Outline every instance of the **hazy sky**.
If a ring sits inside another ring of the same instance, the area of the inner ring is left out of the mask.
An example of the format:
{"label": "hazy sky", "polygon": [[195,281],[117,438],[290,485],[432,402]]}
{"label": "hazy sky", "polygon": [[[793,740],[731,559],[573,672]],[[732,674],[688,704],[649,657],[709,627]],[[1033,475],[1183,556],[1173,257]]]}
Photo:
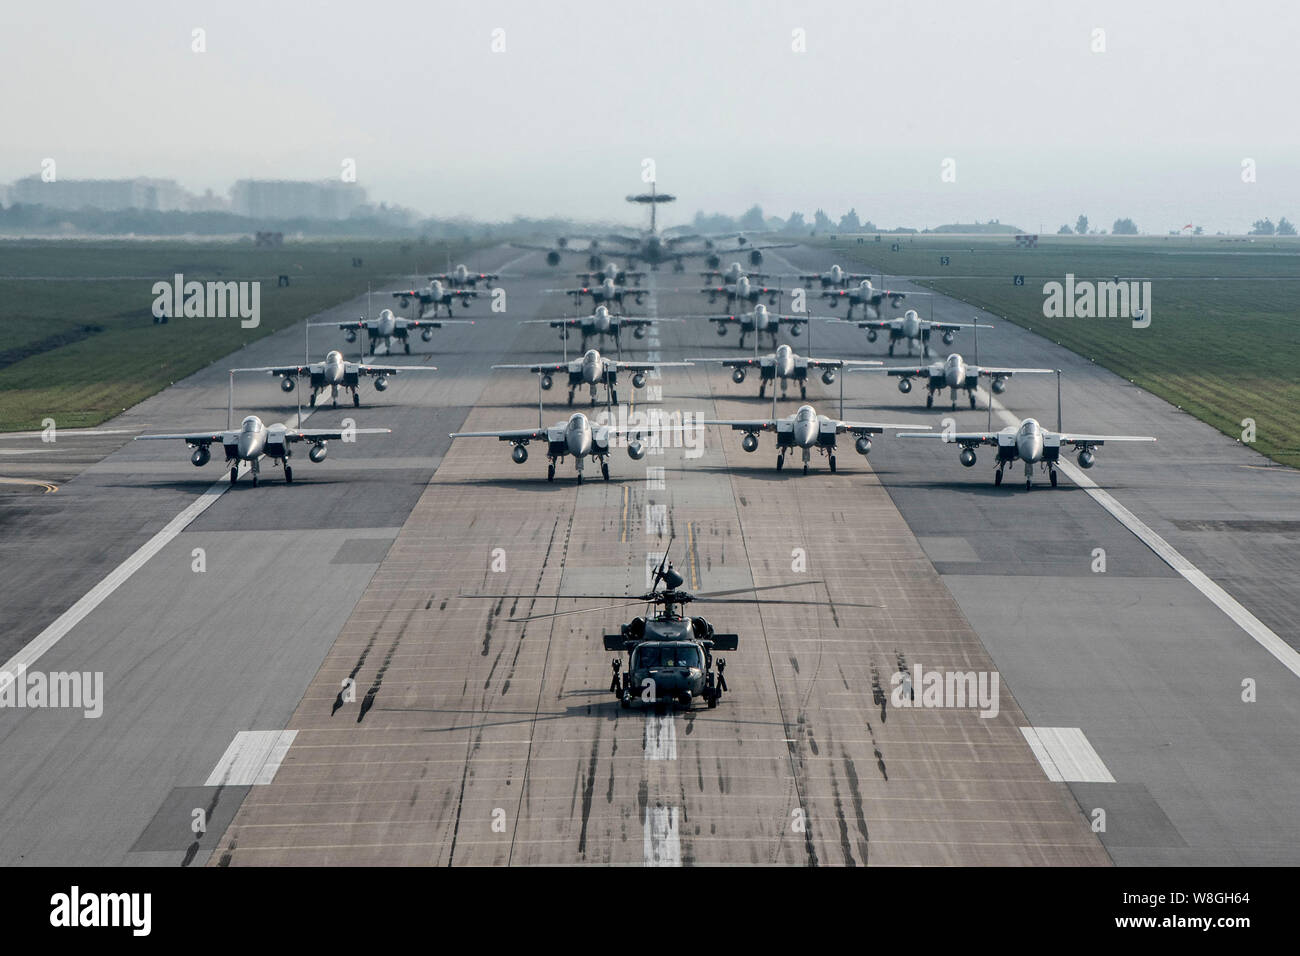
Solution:
{"label": "hazy sky", "polygon": [[[1160,232],[1190,223],[1239,232],[1260,216],[1300,218],[1300,128],[1295,107],[1300,5],[1286,2],[1051,2],[768,2],[535,0],[531,2],[106,2],[6,4],[0,59],[4,63],[0,182],[31,175],[51,156],[62,179],[154,175],[225,194],[236,178],[328,178],[350,157],[372,199],[399,203],[433,215],[562,215],[643,222],[621,197],[640,188],[641,160],[654,158],[659,186],[679,196],[663,224],[686,222],[697,209],[738,213],[757,200],[770,215],[824,208],[836,218],[850,206],[879,225],[927,225],[992,218],[1050,232],[1085,211],[1097,227],[1130,215],[1144,231]],[[206,30],[206,53],[191,52],[193,29]],[[1255,160],[1257,182],[1242,182],[1242,161]],[[806,53],[791,50],[796,28],[805,31]],[[955,182],[942,181],[944,159],[955,160]],[[495,29],[504,30],[505,52],[491,51]],[[1092,52],[1095,29],[1104,30],[1105,52]]]}

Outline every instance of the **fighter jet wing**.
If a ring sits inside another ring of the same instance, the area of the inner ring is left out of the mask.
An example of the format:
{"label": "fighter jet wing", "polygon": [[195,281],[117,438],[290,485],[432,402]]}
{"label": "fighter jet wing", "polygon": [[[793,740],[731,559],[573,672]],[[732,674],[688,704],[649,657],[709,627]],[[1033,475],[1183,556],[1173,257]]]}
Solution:
{"label": "fighter jet wing", "polygon": [[525,369],[538,374],[545,372],[560,372],[575,371],[581,367],[581,359],[568,362],[555,363],[525,364],[497,364],[490,367],[494,369]]}
{"label": "fighter jet wing", "polygon": [[391,375],[406,371],[428,371],[437,370],[437,366],[388,366],[362,365],[351,363],[345,363],[359,374],[372,375]]}
{"label": "fighter jet wing", "polygon": [[1098,435],[1071,433],[1056,433],[1044,431],[1044,439],[1056,438],[1062,443],[1068,443],[1076,445],[1101,445],[1108,441],[1115,442],[1121,441],[1130,442],[1154,442],[1158,440],[1154,437],[1146,436],[1107,435]]}
{"label": "fighter jet wing", "polygon": [[134,440],[183,440],[192,445],[206,445],[214,442],[234,444],[238,439],[238,431],[224,431],[218,432],[158,434],[135,436]]}
{"label": "fighter jet wing", "polygon": [[[964,329],[978,328],[993,329],[993,325],[975,323],[971,324],[962,324],[946,323],[935,321],[930,321],[928,326],[932,329],[937,329],[941,331],[958,331]],[[923,323],[927,320],[922,320]]]}
{"label": "fighter jet wing", "polygon": [[538,429],[528,430],[489,431],[450,433],[449,437],[453,439],[464,437],[478,437],[495,438],[504,441],[548,440],[549,428],[543,427]]}
{"label": "fighter jet wing", "polygon": [[688,358],[688,362],[713,363],[719,364],[729,367],[754,367],[774,362],[774,355],[769,353],[763,356],[756,356],[729,358],[697,357]]}
{"label": "fighter jet wing", "polygon": [[[330,440],[343,440],[344,431],[338,430],[313,429],[307,430],[286,428],[284,433],[286,441],[294,442],[305,441],[316,442]],[[350,435],[362,434],[389,434],[393,430],[386,428],[355,428],[347,430]]]}
{"label": "fighter jet wing", "polygon": [[640,362],[608,361],[616,370],[641,371],[648,371],[663,368],[692,366],[693,362],[688,361],[662,362],[652,362],[648,363]]}
{"label": "fighter jet wing", "polygon": [[[973,368],[979,375],[991,376],[1008,377],[1018,373],[1021,374],[1044,374],[1053,372],[1055,370],[1043,368],[1004,368],[981,366]],[[968,372],[972,370],[968,365]]]}
{"label": "fighter jet wing", "polygon": [[[926,376],[930,375],[935,368],[941,370],[943,366],[920,366],[912,367],[891,366],[878,368],[855,368],[851,371],[859,371],[885,373],[891,376],[908,378]],[[873,363],[860,363],[867,364],[882,365],[881,361]]]}
{"label": "fighter jet wing", "polygon": [[[878,434],[889,428],[907,428],[909,424],[891,423],[876,423],[845,421],[836,421],[836,427],[837,433],[850,432],[861,435],[866,434]],[[928,428],[931,426],[913,426],[912,427]]]}
{"label": "fighter jet wing", "polygon": [[634,326],[648,326],[662,322],[680,322],[685,320],[678,318],[656,318],[640,317],[613,316],[611,317],[621,325]]}
{"label": "fighter jet wing", "polygon": [[702,425],[707,425],[727,426],[733,429],[751,432],[760,431],[776,430],[780,420],[703,420],[698,423]]}
{"label": "fighter jet wing", "polygon": [[880,319],[860,321],[856,323],[859,328],[865,329],[869,328],[882,329],[892,329],[899,326],[895,324],[901,322],[901,319],[896,318],[894,319]]}
{"label": "fighter jet wing", "polygon": [[850,371],[864,371],[873,370],[884,371],[884,369],[868,369],[867,366],[882,366],[883,362],[875,360],[853,360],[831,359],[820,359],[803,357],[803,360],[808,367],[817,368],[844,368]]}
{"label": "fighter jet wing", "polygon": [[320,373],[323,369],[323,363],[316,363],[311,365],[295,366],[234,368],[229,371],[236,373],[265,372],[279,376],[286,376],[290,375],[303,376]]}
{"label": "fighter jet wing", "polygon": [[440,328],[445,324],[475,324],[475,320],[471,320],[439,319],[435,320],[429,319],[411,319],[397,317],[395,321],[397,327],[414,328]]}
{"label": "fighter jet wing", "polygon": [[[977,445],[982,444],[997,445],[999,432],[979,432],[955,433],[943,431],[935,432],[912,432],[896,433],[895,437],[902,438],[914,438],[937,439],[950,443],[957,443],[965,445]],[[906,426],[890,426],[894,427],[908,427]]]}

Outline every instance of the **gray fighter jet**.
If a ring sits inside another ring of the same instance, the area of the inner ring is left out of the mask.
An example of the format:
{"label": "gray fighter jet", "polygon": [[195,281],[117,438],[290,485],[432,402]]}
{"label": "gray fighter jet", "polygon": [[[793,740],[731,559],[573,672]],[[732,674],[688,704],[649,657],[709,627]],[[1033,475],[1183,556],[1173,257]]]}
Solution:
{"label": "gray fighter jet", "polygon": [[952,353],[942,362],[936,362],[926,366],[875,368],[856,368],[851,371],[882,373],[899,378],[898,389],[905,394],[912,390],[911,378],[923,378],[927,391],[926,402],[927,408],[933,406],[936,393],[949,388],[953,409],[956,409],[959,389],[968,392],[970,406],[973,410],[977,405],[976,395],[980,378],[985,377],[991,379],[990,387],[993,393],[1002,394],[1006,388],[1006,380],[1015,374],[1049,374],[1054,370],[1042,368],[1017,368],[968,365],[959,353]]}
{"label": "gray fighter jet", "polygon": [[887,428],[908,427],[895,424],[845,421],[818,414],[812,405],[803,405],[789,417],[757,420],[704,420],[700,424],[726,426],[746,433],[741,445],[745,452],[755,452],[759,446],[758,432],[773,431],[776,436],[778,472],[783,468],[786,453],[797,449],[801,450],[804,475],[808,473],[811,454],[814,449],[827,457],[830,471],[835,473],[837,463],[835,453],[838,435],[848,433],[856,436],[855,449],[860,455],[867,456],[872,446],[870,435],[882,433]]}
{"label": "gray fighter jet", "polygon": [[381,392],[387,390],[389,377],[404,372],[435,371],[437,366],[403,366],[377,365],[346,361],[339,350],[330,350],[322,362],[303,365],[239,368],[233,369],[233,373],[265,372],[280,377],[282,391],[293,392],[298,377],[309,377],[311,390],[309,405],[315,407],[319,393],[326,388],[330,388],[333,404],[337,407],[340,388],[351,392],[354,407],[361,405],[358,387],[361,376],[373,376],[375,389]]}
{"label": "gray fighter jet", "polygon": [[603,478],[608,482],[610,475],[607,458],[611,452],[611,442],[616,436],[632,433],[633,437],[626,446],[632,460],[641,460],[647,453],[640,435],[648,430],[595,424],[583,413],[575,412],[565,421],[552,426],[513,430],[451,433],[450,438],[494,438],[512,444],[511,458],[516,464],[524,464],[528,458],[527,446],[531,442],[545,442],[548,465],[547,480],[553,482],[557,463],[571,456],[574,460],[579,485],[583,480],[585,462],[589,459],[600,464]]}
{"label": "gray fighter jet", "polygon": [[411,330],[420,329],[423,341],[428,342],[432,337],[432,330],[441,328],[446,324],[474,324],[474,320],[446,320],[413,319],[398,317],[390,309],[383,309],[375,320],[363,318],[354,321],[339,323],[309,323],[311,327],[333,326],[345,331],[347,342],[356,342],[358,332],[367,332],[372,355],[379,340],[383,341],[389,355],[392,351],[392,343],[394,339],[403,343],[405,353],[410,354],[409,334]]}
{"label": "gray fighter jet", "polygon": [[860,366],[879,366],[882,362],[815,358],[797,355],[789,345],[783,344],[776,348],[775,352],[760,356],[725,358],[691,357],[688,361],[720,364],[733,369],[732,380],[738,384],[743,383],[749,370],[757,368],[760,376],[759,399],[764,397],[767,386],[771,383],[775,393],[776,381],[780,380],[781,394],[785,398],[789,382],[798,382],[801,399],[806,397],[806,386],[810,369],[822,369],[822,382],[828,386],[834,384],[837,370],[866,371]]}
{"label": "gray fighter jet", "polygon": [[182,440],[195,449],[190,459],[196,467],[203,467],[211,458],[211,444],[219,444],[224,448],[226,463],[231,465],[229,482],[233,486],[237,481],[241,462],[248,462],[251,467],[253,487],[258,487],[261,460],[265,457],[284,466],[285,483],[293,483],[293,473],[289,461],[294,443],[309,442],[313,445],[307,457],[317,464],[326,458],[328,440],[351,440],[356,434],[389,434],[390,428],[309,429],[294,428],[282,423],[267,425],[255,414],[244,418],[239,428],[212,431],[136,436],[135,440]]}
{"label": "gray fighter jet", "polygon": [[568,373],[568,404],[573,405],[575,392],[581,387],[589,387],[592,405],[597,402],[597,387],[603,384],[612,403],[618,403],[617,378],[619,370],[633,373],[632,386],[637,389],[645,387],[647,372],[668,367],[685,367],[693,364],[689,362],[625,362],[602,356],[595,348],[587,350],[580,358],[559,363],[519,364],[501,364],[492,366],[493,369],[526,369],[541,376],[541,389],[548,390],[553,386],[553,374]]}

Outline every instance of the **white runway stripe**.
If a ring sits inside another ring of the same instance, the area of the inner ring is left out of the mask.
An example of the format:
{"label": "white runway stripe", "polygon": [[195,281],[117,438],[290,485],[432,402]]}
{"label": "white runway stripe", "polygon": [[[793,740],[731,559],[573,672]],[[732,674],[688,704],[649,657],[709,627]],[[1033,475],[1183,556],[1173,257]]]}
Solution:
{"label": "white runway stripe", "polygon": [[[1235,623],[1296,676],[1300,678],[1300,654],[1153,530],[1107,492],[1100,488],[1074,464],[1062,457],[1059,463],[1060,470],[1145,544],[1159,557],[1220,609]],[[1004,424],[1018,426],[1021,420],[994,399],[993,408]]]}
{"label": "white runway stripe", "polygon": [[1021,731],[1049,779],[1056,782],[1084,782],[1115,783],[1113,777],[1080,728],[1046,728],[1020,727]]}
{"label": "white runway stripe", "polygon": [[[41,656],[55,645],[200,515],[231,487],[224,477],[209,487],[193,502],[47,627],[0,668],[0,692],[9,685],[20,668],[30,669]],[[296,420],[299,429],[314,410],[303,410]],[[238,465],[240,479],[248,474],[250,466],[246,461]]]}
{"label": "white runway stripe", "polygon": [[675,723],[671,714],[661,715],[647,714],[644,747],[646,760],[677,760],[677,755]]}
{"label": "white runway stripe", "polygon": [[677,807],[663,807],[658,806],[647,808],[644,826],[644,865],[663,867],[681,866],[681,854],[678,830],[679,811]]}
{"label": "white runway stripe", "polygon": [[270,785],[289,748],[296,736],[297,730],[280,731],[239,731],[205,782],[205,786],[221,786]]}

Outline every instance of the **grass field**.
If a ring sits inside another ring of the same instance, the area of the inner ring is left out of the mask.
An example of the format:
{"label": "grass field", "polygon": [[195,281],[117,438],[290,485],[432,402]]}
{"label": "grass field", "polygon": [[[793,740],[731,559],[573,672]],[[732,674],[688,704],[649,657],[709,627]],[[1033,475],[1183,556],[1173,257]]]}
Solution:
{"label": "grass field", "polygon": [[[234,242],[17,240],[0,243],[0,432],[39,428],[44,418],[53,418],[60,428],[96,425],[245,344],[366,291],[368,283],[383,290],[398,276],[444,271],[448,260],[473,262],[473,247],[414,241],[306,241],[258,249],[250,241]],[[260,325],[244,330],[238,318],[172,318],[167,324],[153,324],[154,281],[170,281],[177,272],[189,280],[261,280]],[[276,285],[280,274],[290,277],[287,288]],[[376,299],[375,310],[393,304]]]}
{"label": "grass field", "polygon": [[[878,244],[871,235],[860,245],[853,239],[821,240],[829,260],[858,271],[917,277],[919,283],[988,310],[1086,356],[1239,440],[1246,417],[1256,421],[1256,449],[1280,463],[1300,467],[1300,240],[1261,238],[1253,242],[1218,238],[1042,237],[1037,248],[1020,248],[1009,238],[885,235]],[[1095,281],[1150,279],[1152,296],[1151,325],[1139,330],[1126,318],[1045,318],[1044,283],[1064,281],[1066,274]],[[1014,285],[1015,275],[1023,275],[1024,285]]]}

